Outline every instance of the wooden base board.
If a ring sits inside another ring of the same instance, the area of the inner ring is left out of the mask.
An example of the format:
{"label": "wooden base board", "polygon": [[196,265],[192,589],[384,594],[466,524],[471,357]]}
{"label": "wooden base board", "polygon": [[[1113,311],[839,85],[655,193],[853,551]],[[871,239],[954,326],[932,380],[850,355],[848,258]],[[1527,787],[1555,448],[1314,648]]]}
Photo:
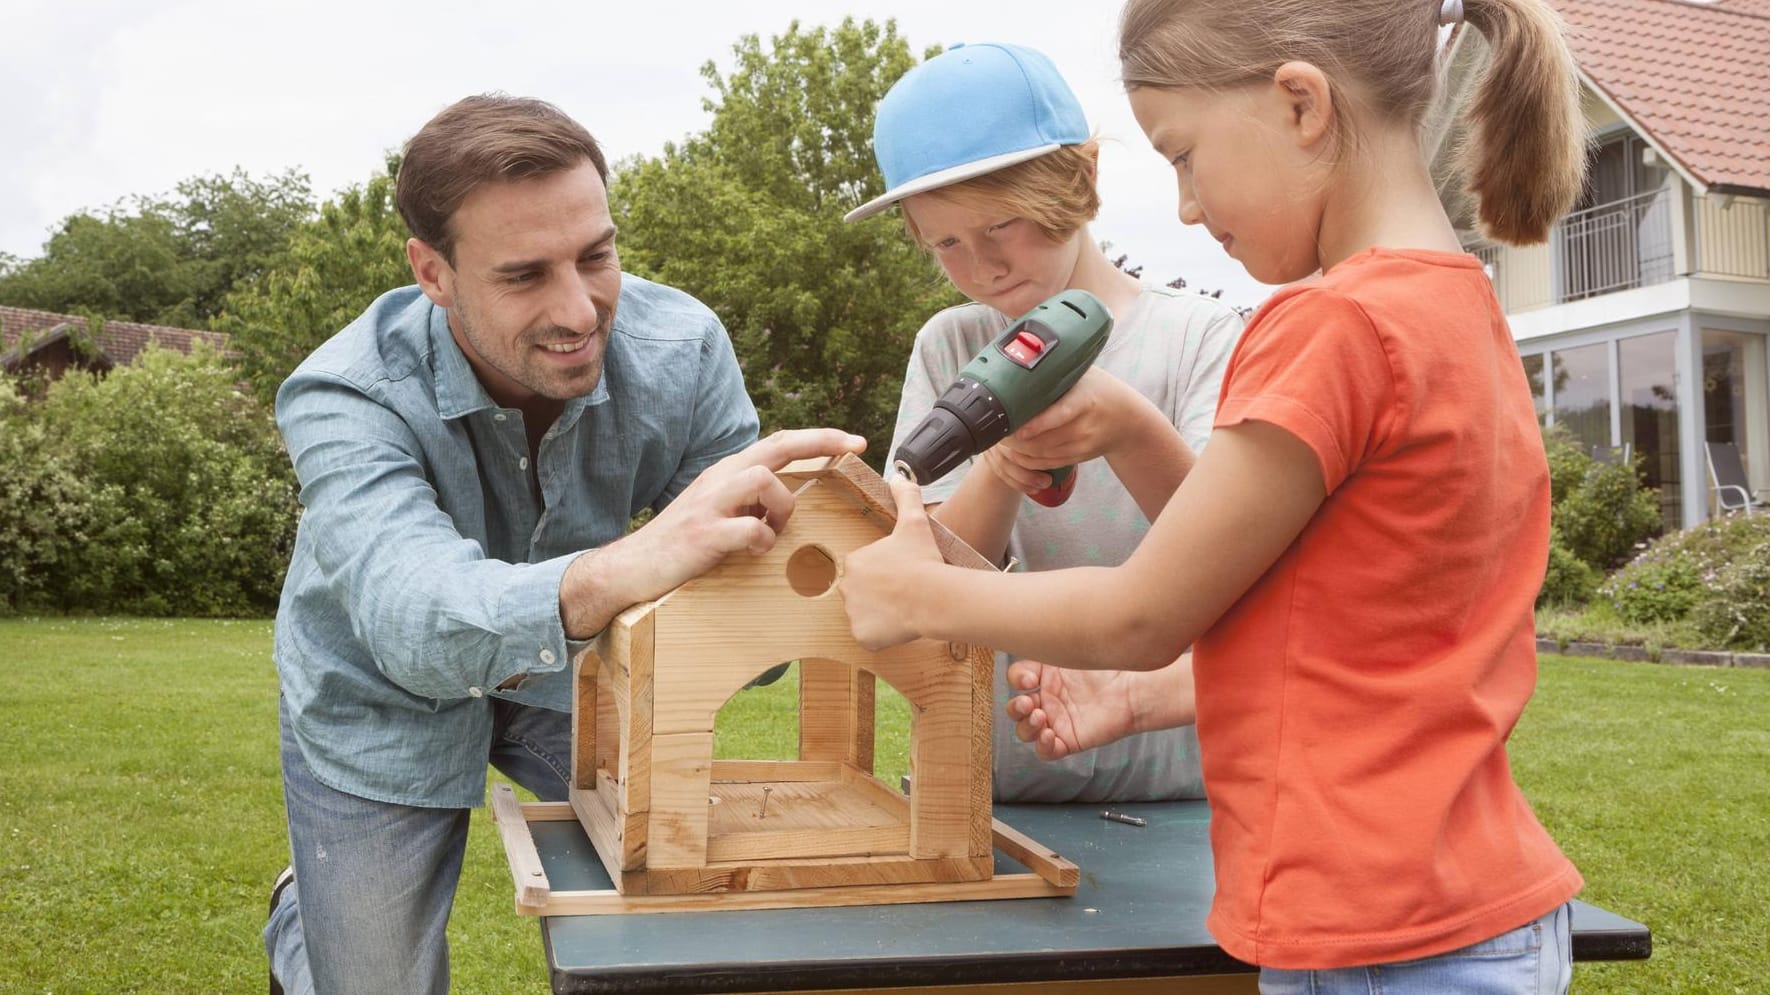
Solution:
{"label": "wooden base board", "polygon": [[536,821],[577,821],[578,815],[568,803],[519,803],[510,784],[496,784],[493,791],[492,812],[504,843],[515,886],[515,908],[519,914],[540,916],[651,913],[825,907],[1072,896],[1080,879],[1078,867],[997,820],[994,824],[994,847],[1032,870],[1026,873],[1000,875],[978,881],[839,886],[785,890],[672,895],[625,895],[613,889],[589,891],[553,891],[549,885],[528,825]]}

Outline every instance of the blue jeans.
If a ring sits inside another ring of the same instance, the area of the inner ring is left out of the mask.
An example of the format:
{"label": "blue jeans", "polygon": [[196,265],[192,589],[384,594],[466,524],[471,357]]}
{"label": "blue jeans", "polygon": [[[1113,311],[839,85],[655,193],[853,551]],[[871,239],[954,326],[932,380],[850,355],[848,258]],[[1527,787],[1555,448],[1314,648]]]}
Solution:
{"label": "blue jeans", "polygon": [[[286,713],[282,716],[281,753],[295,883],[284,891],[265,928],[264,939],[273,971],[288,995],[446,993],[449,986],[446,928],[462,866],[471,810],[419,808],[374,801],[326,787],[312,776],[293,738]],[[494,735],[488,762],[542,799],[564,800],[569,776],[570,714],[494,700]]]}
{"label": "blue jeans", "polygon": [[1364,967],[1311,971],[1262,968],[1259,985],[1262,995],[1564,995],[1570,987],[1572,971],[1569,905],[1564,904],[1536,921],[1470,946],[1426,958]]}

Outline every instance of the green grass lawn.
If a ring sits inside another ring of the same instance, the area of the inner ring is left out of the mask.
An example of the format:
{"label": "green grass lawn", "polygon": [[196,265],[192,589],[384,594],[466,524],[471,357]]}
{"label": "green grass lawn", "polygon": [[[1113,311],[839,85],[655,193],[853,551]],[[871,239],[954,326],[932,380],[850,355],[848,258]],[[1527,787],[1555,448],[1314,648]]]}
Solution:
{"label": "green grass lawn", "polygon": [[[0,620],[0,966],[0,992],[246,992],[263,990],[265,964],[259,939],[269,881],[287,860],[275,747],[275,683],[267,621]],[[1547,657],[1539,692],[1514,741],[1515,767],[1540,814],[1588,878],[1585,898],[1653,927],[1656,956],[1646,964],[1581,965],[1575,978],[1580,993],[1743,993],[1763,991],[1770,901],[1770,672],[1689,668]],[[491,821],[477,812],[451,928],[456,991],[540,995],[547,987],[537,925],[512,913],[512,883]],[[741,696],[720,715],[719,752],[723,756],[784,757],[793,749],[795,685],[792,676]],[[890,779],[903,769],[907,712],[894,696],[881,703],[880,771]]]}

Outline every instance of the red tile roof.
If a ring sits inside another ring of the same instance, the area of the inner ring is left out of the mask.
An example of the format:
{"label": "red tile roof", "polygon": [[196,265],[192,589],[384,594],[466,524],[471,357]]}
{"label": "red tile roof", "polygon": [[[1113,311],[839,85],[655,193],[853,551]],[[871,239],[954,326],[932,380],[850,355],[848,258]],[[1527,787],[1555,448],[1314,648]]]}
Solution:
{"label": "red tile roof", "polygon": [[1647,137],[1697,181],[1721,192],[1770,193],[1770,0],[1551,0],[1567,23],[1576,60],[1593,84],[1644,131]]}
{"label": "red tile roof", "polygon": [[[163,347],[189,353],[197,340],[207,341],[219,350],[227,351],[228,337],[222,333],[114,320],[105,320],[94,342],[114,364],[127,366],[153,340]],[[84,329],[88,321],[79,316],[0,305],[0,354],[8,353],[27,331],[40,339],[61,325],[68,324]]]}

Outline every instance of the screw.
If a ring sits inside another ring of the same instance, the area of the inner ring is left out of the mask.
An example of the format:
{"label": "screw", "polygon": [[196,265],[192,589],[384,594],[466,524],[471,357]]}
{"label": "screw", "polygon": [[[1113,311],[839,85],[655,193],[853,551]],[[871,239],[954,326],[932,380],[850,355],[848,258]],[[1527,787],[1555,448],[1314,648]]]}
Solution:
{"label": "screw", "polygon": [[1100,818],[1104,820],[1113,821],[1133,826],[1142,827],[1146,825],[1146,819],[1121,813],[1106,810],[1101,812]]}
{"label": "screw", "polygon": [[763,788],[763,797],[758,816],[758,818],[765,818],[767,805],[770,795],[773,789],[770,785]]}

